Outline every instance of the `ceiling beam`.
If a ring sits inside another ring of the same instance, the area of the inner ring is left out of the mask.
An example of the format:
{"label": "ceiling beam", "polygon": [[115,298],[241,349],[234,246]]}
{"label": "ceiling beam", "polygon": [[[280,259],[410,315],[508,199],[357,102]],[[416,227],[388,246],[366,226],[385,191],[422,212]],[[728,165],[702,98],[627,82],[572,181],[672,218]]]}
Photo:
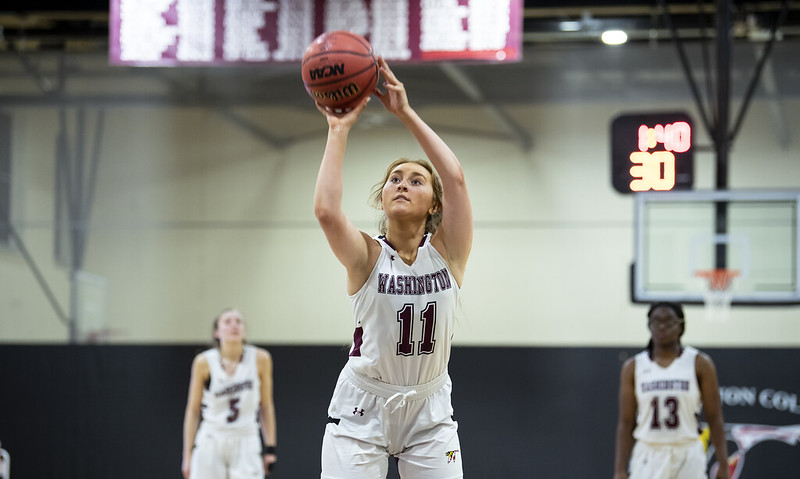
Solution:
{"label": "ceiling beam", "polygon": [[502,127],[508,131],[510,135],[518,141],[524,151],[529,151],[532,146],[532,140],[529,134],[503,109],[497,105],[492,103],[486,103],[483,95],[479,88],[470,78],[464,70],[453,64],[444,62],[439,67],[448,78],[455,85],[474,103],[479,105],[483,104],[485,109]]}

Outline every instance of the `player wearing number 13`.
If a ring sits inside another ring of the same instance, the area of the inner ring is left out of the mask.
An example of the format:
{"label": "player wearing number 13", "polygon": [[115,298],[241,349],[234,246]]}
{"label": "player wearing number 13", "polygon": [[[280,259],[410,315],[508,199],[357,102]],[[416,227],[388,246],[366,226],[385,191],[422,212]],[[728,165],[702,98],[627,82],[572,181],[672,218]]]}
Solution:
{"label": "player wearing number 13", "polygon": [[727,449],[719,393],[718,381],[714,364],[710,357],[694,348],[681,346],[680,339],[685,329],[684,313],[681,306],[675,303],[664,302],[653,304],[648,313],[648,327],[652,336],[647,349],[624,363],[621,374],[614,479],[706,479],[706,457],[699,435],[698,417],[702,408],[708,423],[718,465],[716,479],[729,478]]}
{"label": "player wearing number 13", "polygon": [[415,138],[434,167],[428,161],[399,159],[389,166],[382,181],[375,185],[372,198],[383,213],[379,235],[373,237],[357,229],[342,211],[344,151],[350,131],[366,104],[366,99],[348,113],[335,113],[318,105],[328,122],[328,135],[315,189],[315,213],[332,251],[347,271],[347,290],[354,308],[355,332],[349,358],[338,379],[328,411],[329,419],[323,439],[321,478],[373,478],[387,476],[389,454],[397,458],[400,476],[415,478],[459,478],[463,476],[459,442],[450,399],[451,384],[447,369],[460,288],[472,241],[472,213],[461,165],[449,147],[410,107],[404,87],[381,57],[379,63],[385,91],[374,92],[388,111],[395,115]]}

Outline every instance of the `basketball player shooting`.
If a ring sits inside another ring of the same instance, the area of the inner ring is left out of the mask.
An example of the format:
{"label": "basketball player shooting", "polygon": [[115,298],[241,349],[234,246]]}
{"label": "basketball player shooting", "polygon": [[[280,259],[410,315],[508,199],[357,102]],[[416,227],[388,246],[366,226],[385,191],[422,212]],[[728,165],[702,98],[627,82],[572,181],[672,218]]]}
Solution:
{"label": "basketball player shooting", "polygon": [[375,93],[388,111],[396,116],[420,144],[429,161],[400,159],[393,162],[373,190],[372,201],[384,214],[375,237],[358,230],[342,211],[342,171],[348,135],[366,105],[368,97],[346,114],[316,104],[328,121],[328,136],[315,188],[315,214],[332,251],[347,272],[347,291],[353,304],[355,333],[348,360],[339,377],[328,409],[329,421],[325,430],[322,448],[322,478],[386,477],[389,456],[395,456],[400,477],[451,479],[463,478],[457,424],[452,418],[451,383],[447,370],[459,296],[473,235],[472,212],[462,168],[452,151],[409,105],[405,88],[382,58],[378,59],[384,90]]}

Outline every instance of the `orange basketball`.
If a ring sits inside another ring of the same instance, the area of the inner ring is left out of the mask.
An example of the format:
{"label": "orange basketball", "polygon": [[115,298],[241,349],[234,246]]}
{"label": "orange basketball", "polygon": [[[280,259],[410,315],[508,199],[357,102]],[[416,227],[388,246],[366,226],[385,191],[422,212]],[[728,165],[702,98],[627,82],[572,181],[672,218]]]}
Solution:
{"label": "orange basketball", "polygon": [[306,49],[302,62],[302,77],[303,83],[310,96],[317,102],[338,112],[348,111],[359,102],[374,92],[378,78],[378,63],[372,48],[368,41],[360,35],[347,31],[333,31],[321,34]]}

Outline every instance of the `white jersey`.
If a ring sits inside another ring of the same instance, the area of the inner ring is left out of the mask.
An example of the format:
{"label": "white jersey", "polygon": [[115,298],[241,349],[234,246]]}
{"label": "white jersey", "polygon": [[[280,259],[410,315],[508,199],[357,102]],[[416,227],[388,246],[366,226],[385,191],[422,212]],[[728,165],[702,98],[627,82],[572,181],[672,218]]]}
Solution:
{"label": "white jersey", "polygon": [[250,345],[244,345],[242,358],[233,375],[229,375],[222,367],[220,352],[217,348],[210,349],[202,353],[208,362],[210,374],[210,380],[203,392],[202,401],[202,421],[219,429],[247,432],[258,430],[257,414],[260,404],[260,382],[256,357],[257,349]]}
{"label": "white jersey", "polygon": [[355,324],[354,340],[350,352],[350,366],[356,373],[394,385],[411,386],[429,382],[445,372],[448,364],[460,290],[444,259],[430,243],[430,235],[426,234],[420,244],[414,264],[408,266],[383,236],[376,237],[382,248],[374,268],[366,282],[359,291],[350,296],[353,305]]}
{"label": "white jersey", "polygon": [[10,454],[4,449],[0,448],[0,479],[6,479],[10,478]]}
{"label": "white jersey", "polygon": [[675,444],[697,441],[699,437],[698,417],[701,409],[701,399],[695,364],[698,351],[691,347],[684,347],[682,353],[666,368],[662,367],[650,358],[647,350],[636,355],[634,379],[637,402],[637,423],[633,435],[636,440],[656,444]]}

